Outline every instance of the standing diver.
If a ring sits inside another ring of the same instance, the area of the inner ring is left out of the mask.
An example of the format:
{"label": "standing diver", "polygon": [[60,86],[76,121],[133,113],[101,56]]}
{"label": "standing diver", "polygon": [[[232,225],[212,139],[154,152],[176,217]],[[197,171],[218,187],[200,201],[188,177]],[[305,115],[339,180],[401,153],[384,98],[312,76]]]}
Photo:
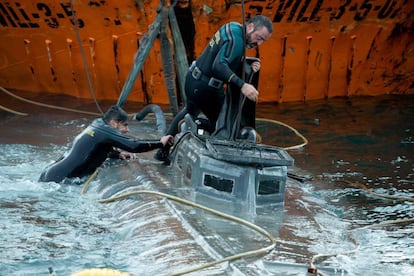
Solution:
{"label": "standing diver", "polygon": [[[210,134],[216,130],[216,124],[225,101],[226,94],[231,93],[243,94],[251,102],[250,105],[257,101],[259,93],[253,85],[247,82],[241,77],[243,69],[245,56],[245,48],[253,49],[258,47],[270,38],[273,31],[272,21],[268,17],[260,15],[256,15],[243,25],[237,22],[232,22],[222,25],[212,38],[196,61],[192,63],[186,76],[185,85],[186,105],[174,118],[166,134],[170,134],[174,136],[179,132],[179,122],[184,118],[187,113],[195,120],[200,113],[204,113],[208,119],[205,127]],[[169,148],[167,144],[167,147],[160,148],[155,154],[155,159],[168,162],[169,156]],[[261,65],[260,60],[252,61],[251,68],[254,72],[259,72]]]}
{"label": "standing diver", "polygon": [[[127,123],[128,115],[121,107],[114,105],[108,109],[102,118],[95,119],[86,129],[75,138],[71,148],[56,161],[47,167],[42,173],[39,179],[42,182],[50,182],[48,181],[60,182],[66,178],[81,177],[91,174],[109,157],[114,158],[122,158],[131,157],[131,153],[147,152],[165,146],[171,146],[173,142],[173,136],[169,135],[164,136],[159,140],[137,140],[125,135],[128,131],[128,125]],[[119,152],[113,148],[118,148],[127,152]]]}

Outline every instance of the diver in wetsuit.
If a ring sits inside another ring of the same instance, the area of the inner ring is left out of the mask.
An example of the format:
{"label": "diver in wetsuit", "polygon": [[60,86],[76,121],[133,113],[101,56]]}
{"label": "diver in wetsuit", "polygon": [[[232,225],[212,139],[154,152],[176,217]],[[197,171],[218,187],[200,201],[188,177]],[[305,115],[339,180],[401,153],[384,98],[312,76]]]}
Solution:
{"label": "diver in wetsuit", "polygon": [[[90,174],[105,161],[108,157],[125,159],[132,156],[131,153],[145,152],[168,145],[173,144],[173,137],[170,135],[163,136],[160,140],[150,140],[146,141],[134,139],[124,135],[128,130],[128,126],[127,122],[128,116],[126,112],[118,106],[113,106],[104,114],[103,118],[96,119],[81,133],[76,137],[70,150],[68,151],[56,161],[45,169],[41,175],[39,181],[46,182],[52,181],[56,182],[60,182],[66,178],[77,177],[82,177]],[[120,152],[114,148],[118,148],[127,152]]]}
{"label": "diver in wetsuit", "polygon": [[[207,116],[208,120],[206,128],[208,132],[212,133],[215,129],[217,120],[225,100],[225,89],[223,85],[227,85],[232,93],[239,91],[251,101],[256,102],[259,94],[256,88],[252,85],[246,82],[241,78],[245,55],[245,47],[251,49],[257,47],[270,38],[273,31],[272,23],[270,19],[261,15],[256,15],[249,20],[245,26],[236,22],[231,22],[223,25],[214,35],[198,59],[192,63],[187,74],[185,83],[186,105],[174,118],[167,132],[170,135],[177,135],[179,123],[188,112],[194,120],[202,112]],[[168,160],[169,150],[168,146],[157,151],[154,157],[159,160],[163,161]],[[260,61],[251,63],[251,67],[254,72],[260,71]],[[245,38],[243,28],[245,28],[246,38]]]}

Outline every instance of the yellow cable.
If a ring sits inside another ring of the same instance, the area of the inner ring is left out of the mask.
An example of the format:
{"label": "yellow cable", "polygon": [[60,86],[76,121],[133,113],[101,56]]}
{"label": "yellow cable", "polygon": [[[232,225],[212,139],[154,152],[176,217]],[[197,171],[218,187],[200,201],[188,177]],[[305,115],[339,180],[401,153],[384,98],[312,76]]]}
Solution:
{"label": "yellow cable", "polygon": [[[281,125],[289,129],[294,132],[297,136],[303,140],[303,143],[298,145],[287,147],[286,147],[282,149],[289,150],[297,149],[305,147],[308,143],[308,142],[307,138],[302,135],[299,131],[292,127],[282,122],[276,120],[264,118],[256,118],[256,121],[260,121],[273,123],[276,124]],[[173,114],[171,113],[164,113],[165,116],[172,116],[173,118]]]}
{"label": "yellow cable", "polygon": [[[264,254],[272,250],[276,245],[276,241],[272,234],[260,227],[247,221],[241,219],[195,203],[168,194],[152,191],[143,190],[128,193],[112,198],[99,200],[100,203],[108,203],[113,201],[122,199],[129,196],[144,193],[157,195],[165,197],[180,203],[192,206],[209,212],[232,221],[237,222],[255,230],[260,233],[268,237],[272,243],[271,245],[257,250],[253,250],[234,255],[199,266],[183,271],[172,274],[173,275],[181,275],[200,270],[225,262],[231,261],[245,257],[260,255]],[[100,113],[83,111],[51,105],[46,104],[33,101],[23,98],[14,94],[0,86],[0,90],[9,95],[22,101],[41,106],[66,111],[80,113],[89,115],[100,116]],[[283,148],[287,150],[302,148],[308,144],[308,140],[294,128],[282,122],[270,119],[260,118],[256,120],[261,121],[275,123],[286,127],[291,130],[304,141],[302,144]],[[96,177],[99,168],[97,168],[84,184],[80,194],[84,194],[91,181]],[[28,114],[15,112],[12,112],[19,115],[26,115]],[[319,256],[327,256],[325,255],[316,255]],[[4,109],[9,110],[5,108]]]}
{"label": "yellow cable", "polygon": [[376,196],[394,200],[414,202],[414,198],[398,196],[382,194],[374,192],[365,185],[362,183],[356,182],[352,182],[348,180],[338,180],[348,184],[353,187],[359,188],[367,192],[368,193]]}
{"label": "yellow cable", "polygon": [[282,122],[276,120],[263,118],[258,118],[255,120],[259,121],[275,123],[286,127],[291,130],[299,137],[303,140],[303,143],[298,145],[287,147],[283,148],[286,150],[290,150],[295,149],[302,148],[308,144],[308,140],[294,128]]}
{"label": "yellow cable", "polygon": [[84,111],[68,108],[61,107],[42,103],[30,100],[24,98],[16,95],[11,92],[0,86],[0,90],[1,90],[5,93],[15,98],[25,102],[40,106],[55,109],[72,112],[80,113],[84,114],[97,116],[101,116],[101,114],[100,113]]}
{"label": "yellow cable", "polygon": [[412,223],[414,222],[414,218],[408,218],[404,219],[396,220],[386,221],[374,224],[361,227],[360,227],[356,229],[361,229],[372,228],[381,227],[398,224]]}
{"label": "yellow cable", "polygon": [[[55,109],[71,112],[72,112],[89,115],[97,116],[101,116],[101,113],[91,112],[68,108],[52,105],[42,103],[26,99],[15,94],[0,86],[0,90],[1,90],[5,93],[21,101],[40,106]],[[136,114],[134,113],[133,114],[129,114],[127,115],[131,118]],[[22,114],[17,114],[20,115],[29,115],[25,113],[20,113]]]}
{"label": "yellow cable", "polygon": [[[371,191],[367,186],[362,183],[356,182],[352,182],[348,180],[339,180],[346,183],[353,187],[359,188],[373,195],[389,199],[404,201],[409,201],[414,202],[414,198],[405,197],[382,194]],[[355,248],[352,250],[338,253],[328,254],[320,254],[314,255],[311,259],[309,263],[310,267],[314,267],[314,263],[318,258],[327,257],[331,257],[336,256],[340,254],[343,255],[347,255],[355,252],[359,249],[360,245],[358,241],[350,233],[348,237],[355,245]],[[408,218],[406,219],[387,221],[366,226],[356,228],[351,231],[354,231],[360,229],[372,228],[377,227],[381,227],[398,224],[412,223],[414,222],[414,218]]]}
{"label": "yellow cable", "polygon": [[182,271],[171,274],[169,275],[181,275],[197,271],[225,262],[233,261],[245,257],[250,257],[265,254],[273,249],[276,245],[276,241],[273,235],[264,229],[258,226],[247,221],[231,215],[223,213],[214,209],[198,204],[194,202],[190,201],[168,194],[155,191],[145,190],[140,190],[126,193],[110,198],[98,200],[98,202],[103,203],[109,203],[115,201],[120,200],[133,195],[144,194],[150,194],[159,196],[164,197],[177,202],[204,210],[231,221],[233,221],[246,226],[260,233],[265,236],[271,241],[271,245],[260,249],[248,251],[238,254],[227,257],[202,265],[198,266]]}
{"label": "yellow cable", "polygon": [[[276,240],[273,235],[262,228],[245,220],[221,212],[193,202],[168,194],[155,191],[143,190],[138,191],[134,191],[126,193],[110,198],[98,200],[99,203],[108,203],[124,199],[130,196],[142,194],[150,194],[164,197],[177,202],[207,211],[231,221],[237,222],[250,228],[260,233],[268,238],[273,243],[270,245],[260,249],[248,251],[230,256],[198,266],[170,274],[171,276],[182,275],[208,268],[221,263],[233,261],[241,258],[262,255],[274,249],[276,245]],[[314,269],[314,264],[317,259],[336,256],[339,255],[348,255],[356,252],[360,247],[359,242],[350,233],[348,237],[355,245],[355,248],[351,250],[330,254],[319,254],[312,256],[309,262],[309,267]],[[397,224],[410,223],[414,222],[414,218],[410,218],[406,219],[389,221],[353,229],[354,230],[368,228],[380,227]],[[387,198],[412,201],[412,198],[400,197],[384,195],[372,192],[363,183],[355,183],[345,180],[344,182],[362,189],[375,195]],[[91,179],[95,178],[98,168],[84,185],[84,190],[89,184]]]}
{"label": "yellow cable", "polygon": [[[101,203],[109,203],[114,201],[121,200],[127,197],[140,194],[151,194],[161,196],[177,202],[198,208],[207,211],[224,218],[244,225],[268,237],[272,243],[272,244],[264,248],[249,251],[227,257],[182,271],[171,274],[169,275],[181,275],[201,270],[221,263],[233,261],[244,257],[248,257],[262,255],[272,250],[276,245],[276,241],[273,235],[260,227],[247,221],[241,219],[198,204],[172,195],[154,191],[144,190],[129,192],[112,198],[97,200]],[[276,123],[285,126],[291,130],[304,141],[302,144],[285,148],[285,150],[295,149],[303,147],[308,144],[308,140],[295,129],[288,125],[281,122],[269,119],[260,118],[256,120]],[[90,182],[95,176],[95,172],[85,183],[81,193],[83,194]]]}
{"label": "yellow cable", "polygon": [[324,257],[324,258],[337,256],[338,255],[348,255],[354,253],[360,248],[360,244],[359,243],[352,235],[352,233],[351,232],[348,236],[349,239],[354,243],[355,247],[354,249],[347,251],[340,252],[329,254],[317,254],[313,256],[312,257],[309,263],[309,267],[310,267],[314,268],[314,264],[317,259]]}
{"label": "yellow cable", "polygon": [[25,113],[22,113],[8,108],[3,106],[4,105],[0,105],[0,109],[2,109],[13,114],[22,116],[26,116],[29,114]]}
{"label": "yellow cable", "polygon": [[[359,242],[352,236],[351,232],[348,236],[348,238],[354,243],[355,247],[355,248],[351,250],[342,252],[330,254],[318,254],[313,256],[310,261],[310,267],[314,267],[314,263],[318,258],[327,257],[333,257],[339,255],[348,255],[354,253],[360,248]],[[370,228],[381,227],[398,224],[412,223],[414,222],[414,218],[408,218],[406,219],[387,221],[379,223],[361,227],[356,228],[351,231],[353,231]]]}
{"label": "yellow cable", "polygon": [[[26,99],[22,97],[18,96],[4,88],[0,86],[0,90],[1,90],[5,93],[15,98],[25,102],[44,107],[60,110],[90,115],[97,116],[101,116],[101,114],[99,113],[79,110],[51,105],[38,102]],[[294,128],[282,122],[270,119],[261,118],[257,118],[256,120],[261,121],[275,123],[286,127],[293,131],[297,136],[301,138],[304,142],[301,144],[284,148],[285,150],[289,150],[301,148],[307,145],[308,144],[308,140]],[[28,114],[22,113],[16,113],[15,114],[22,115],[26,115]],[[163,115],[167,116],[171,114],[170,113],[166,113]],[[134,114],[130,115],[130,117]]]}
{"label": "yellow cable", "polygon": [[94,172],[87,180],[84,184],[80,193],[82,195],[84,194],[91,181],[95,178],[98,173],[99,169],[99,168],[100,167],[96,168]]}

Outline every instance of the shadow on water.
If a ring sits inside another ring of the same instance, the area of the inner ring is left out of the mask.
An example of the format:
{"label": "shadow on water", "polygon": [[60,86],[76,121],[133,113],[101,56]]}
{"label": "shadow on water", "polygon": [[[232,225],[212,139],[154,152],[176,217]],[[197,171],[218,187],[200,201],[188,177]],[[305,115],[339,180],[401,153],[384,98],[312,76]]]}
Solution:
{"label": "shadow on water", "polygon": [[[133,275],[163,275],[228,256],[268,245],[267,239],[251,230],[203,211],[152,195],[140,195],[108,204],[100,204],[96,200],[136,189],[155,190],[194,200],[196,196],[191,189],[177,186],[174,181],[177,177],[169,168],[156,163],[152,158],[153,152],[141,154],[139,160],[107,162],[84,195],[80,196],[81,186],[36,182],[41,170],[64,151],[72,140],[94,117],[44,109],[4,98],[4,103],[31,114],[23,118],[0,111],[0,125],[3,134],[0,138],[0,204],[2,237],[0,270],[8,275],[48,275],[47,268],[52,266],[59,276],[86,268],[97,267],[110,267],[129,272]],[[196,275],[232,275],[236,273],[259,275],[305,275],[308,261],[318,254],[327,254],[322,258],[314,261],[316,265],[325,266],[345,268],[349,275],[408,275],[414,273],[414,230],[412,224],[396,224],[380,227],[368,227],[378,223],[414,217],[413,202],[379,198],[347,184],[344,180],[362,182],[375,192],[413,198],[414,96],[386,96],[373,98],[336,99],[304,103],[262,104],[258,106],[258,117],[267,119],[256,123],[265,143],[286,147],[303,142],[290,130],[276,123],[280,121],[296,129],[310,141],[305,148],[288,151],[296,161],[291,173],[306,177],[304,183],[289,178],[284,206],[273,206],[259,210],[257,215],[233,212],[271,232],[277,239],[277,247],[262,258],[249,258],[203,270]],[[156,138],[154,121],[150,120],[131,123],[131,132],[142,138]],[[93,103],[71,99],[64,103],[83,110],[96,110]],[[205,206],[209,204],[225,211],[230,211],[230,207],[214,202],[204,201]],[[136,107],[131,104],[125,108],[132,113],[143,106]],[[327,270],[324,275],[333,275],[332,271]],[[53,99],[39,97],[39,101]]]}

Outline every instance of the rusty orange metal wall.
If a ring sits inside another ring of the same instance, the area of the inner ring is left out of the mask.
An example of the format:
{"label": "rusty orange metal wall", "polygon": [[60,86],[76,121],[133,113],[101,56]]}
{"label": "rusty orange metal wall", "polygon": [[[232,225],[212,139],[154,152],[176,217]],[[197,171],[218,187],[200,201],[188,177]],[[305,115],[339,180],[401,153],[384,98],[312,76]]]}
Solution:
{"label": "rusty orange metal wall", "polygon": [[[357,1],[353,0],[333,1],[295,1],[282,1],[247,2],[246,7],[247,14],[255,15],[257,11],[273,19],[275,30],[270,42],[264,43],[259,51],[263,64],[260,82],[261,101],[292,101],[318,99],[327,97],[361,95],[375,95],[393,93],[414,93],[414,77],[413,73],[414,63],[414,17],[410,15],[414,10],[414,1],[395,1],[391,0],[379,1]],[[237,19],[238,8],[236,8],[232,20]]]}
{"label": "rusty orange metal wall", "polygon": [[[403,94],[414,93],[414,17],[410,16],[414,11],[414,1],[389,0],[272,0],[250,1],[245,0],[245,13],[247,18],[256,14],[264,14],[273,20],[274,32],[270,40],[262,45],[258,51],[249,51],[248,55],[259,56],[262,61],[259,86],[261,102],[278,101],[300,101],[339,96],[372,95],[395,93]],[[6,88],[37,92],[67,94],[82,98],[91,98],[81,53],[72,19],[71,1],[4,1],[0,0],[0,85]],[[127,1],[73,1],[76,17],[79,22],[79,32],[96,98],[116,100],[131,69],[133,58],[141,39],[157,15],[158,1],[131,0]],[[199,55],[213,34],[225,22],[242,20],[241,1],[207,0],[179,0],[179,5],[190,5],[196,29],[194,40],[195,56]],[[169,103],[161,66],[160,46],[157,39],[130,94],[129,100],[150,103]]]}

